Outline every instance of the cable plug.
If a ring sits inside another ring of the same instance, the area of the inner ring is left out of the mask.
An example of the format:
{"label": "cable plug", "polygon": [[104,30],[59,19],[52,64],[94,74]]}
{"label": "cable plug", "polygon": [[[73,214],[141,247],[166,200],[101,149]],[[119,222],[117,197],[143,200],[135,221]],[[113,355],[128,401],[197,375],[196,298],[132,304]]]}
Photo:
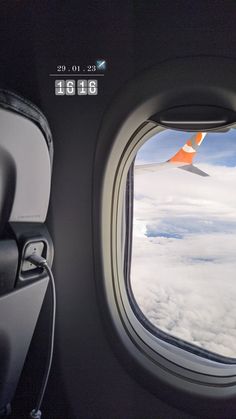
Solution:
{"label": "cable plug", "polygon": [[33,264],[38,267],[45,267],[47,264],[47,260],[41,256],[40,256],[35,253],[33,253],[26,259]]}
{"label": "cable plug", "polygon": [[37,410],[33,409],[30,414],[30,418],[35,419],[41,419],[42,415],[41,411],[39,410],[35,411]]}

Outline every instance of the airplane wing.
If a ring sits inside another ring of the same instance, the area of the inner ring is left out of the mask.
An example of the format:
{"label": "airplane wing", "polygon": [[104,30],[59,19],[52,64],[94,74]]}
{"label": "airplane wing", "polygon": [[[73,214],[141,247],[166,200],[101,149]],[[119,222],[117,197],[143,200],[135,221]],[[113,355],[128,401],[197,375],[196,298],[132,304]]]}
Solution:
{"label": "airplane wing", "polygon": [[195,174],[205,177],[209,175],[192,164],[193,160],[197,153],[197,151],[201,144],[207,133],[203,133],[199,132],[199,133],[193,135],[186,143],[175,155],[165,162],[161,163],[146,164],[142,165],[138,165],[134,166],[135,172],[139,173],[144,172],[155,172],[163,169],[178,168],[189,172]]}
{"label": "airplane wing", "polygon": [[192,173],[205,177],[209,176],[210,175],[205,172],[201,170],[197,167],[193,165],[185,165],[187,166],[183,166],[179,167],[180,169],[185,170]]}

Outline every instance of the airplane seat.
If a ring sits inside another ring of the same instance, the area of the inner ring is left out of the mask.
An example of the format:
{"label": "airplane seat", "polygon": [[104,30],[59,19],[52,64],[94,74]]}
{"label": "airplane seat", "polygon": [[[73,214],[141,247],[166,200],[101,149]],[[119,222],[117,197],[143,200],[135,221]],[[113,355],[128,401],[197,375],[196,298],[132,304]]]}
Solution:
{"label": "airplane seat", "polygon": [[0,92],[0,112],[1,130],[0,147],[1,153],[0,158],[1,182],[0,209],[0,219],[1,229],[7,221],[16,222],[43,222],[46,216],[49,198],[51,174],[51,168],[53,153],[52,137],[49,126],[46,119],[40,110],[34,105],[25,99],[14,93],[2,89]]}
{"label": "airplane seat", "polygon": [[53,153],[52,135],[46,118],[36,106],[16,93],[0,88],[0,416],[9,413],[9,407],[14,395],[42,304],[48,283],[48,276],[29,262],[27,258],[30,254],[35,252],[46,258],[50,267],[52,263],[53,251],[52,241],[44,224],[47,214],[49,202]]}

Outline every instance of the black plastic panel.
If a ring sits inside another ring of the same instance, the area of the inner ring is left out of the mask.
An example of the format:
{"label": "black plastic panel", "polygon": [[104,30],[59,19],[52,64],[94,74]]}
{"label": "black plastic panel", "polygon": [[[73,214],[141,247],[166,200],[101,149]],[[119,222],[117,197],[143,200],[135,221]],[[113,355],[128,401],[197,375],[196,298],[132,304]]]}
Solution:
{"label": "black plastic panel", "polygon": [[45,294],[48,283],[48,277],[27,286],[10,293],[4,296],[0,297],[0,380],[0,409],[5,407],[12,400],[21,372],[28,349],[34,330]]}
{"label": "black plastic panel", "polygon": [[[18,248],[15,240],[9,239],[10,240],[5,239],[0,241],[0,296],[9,292],[13,290],[15,282],[18,265]],[[1,357],[0,355],[0,359],[2,359]],[[0,350],[1,352],[1,347]]]}

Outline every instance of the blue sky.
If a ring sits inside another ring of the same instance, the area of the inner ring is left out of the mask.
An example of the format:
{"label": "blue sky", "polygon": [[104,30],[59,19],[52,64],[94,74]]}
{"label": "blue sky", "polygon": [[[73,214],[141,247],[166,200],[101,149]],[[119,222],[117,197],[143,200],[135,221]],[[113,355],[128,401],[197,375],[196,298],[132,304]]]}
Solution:
{"label": "blue sky", "polygon": [[[206,162],[210,164],[230,166],[235,166],[236,162],[236,130],[232,129],[224,133],[208,133],[200,147],[194,163],[199,162]],[[148,140],[141,148],[137,154],[136,162],[137,164],[144,163],[164,162],[177,152],[194,133],[185,132],[170,130],[165,130]]]}

